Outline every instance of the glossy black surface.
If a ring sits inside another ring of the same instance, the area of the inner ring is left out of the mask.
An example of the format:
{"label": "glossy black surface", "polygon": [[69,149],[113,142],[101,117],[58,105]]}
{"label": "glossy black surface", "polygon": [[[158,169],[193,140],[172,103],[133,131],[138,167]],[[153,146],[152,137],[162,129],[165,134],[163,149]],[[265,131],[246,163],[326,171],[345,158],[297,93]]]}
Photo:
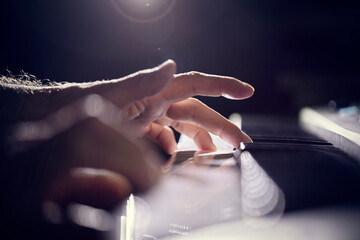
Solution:
{"label": "glossy black surface", "polygon": [[[360,202],[360,164],[342,151],[331,144],[304,131],[299,127],[296,119],[289,119],[260,116],[244,116],[243,123],[243,129],[253,138],[254,143],[245,145],[247,149],[264,169],[274,180],[284,192],[286,200],[286,211],[301,210],[312,207],[324,206],[334,204],[339,204],[355,202]],[[259,121],[264,124],[258,125]]]}

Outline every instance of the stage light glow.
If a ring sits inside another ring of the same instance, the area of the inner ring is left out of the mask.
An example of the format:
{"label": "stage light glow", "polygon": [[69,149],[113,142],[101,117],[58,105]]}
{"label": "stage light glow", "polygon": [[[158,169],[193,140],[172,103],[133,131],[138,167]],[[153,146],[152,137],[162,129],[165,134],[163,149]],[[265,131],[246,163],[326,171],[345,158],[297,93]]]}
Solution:
{"label": "stage light glow", "polygon": [[161,19],[169,13],[172,9],[176,1],[177,0],[145,0],[147,1],[141,0],[111,0],[111,2],[117,11],[123,16],[132,21],[139,22],[154,22]]}
{"label": "stage light glow", "polygon": [[[166,41],[170,36],[173,32],[175,27],[175,22],[173,14],[170,13],[162,19],[158,21],[147,22],[143,23],[143,22],[139,23],[139,22],[130,21],[129,25],[132,33],[140,42],[150,45],[157,45],[162,43]],[[171,56],[167,56],[165,58],[167,59]]]}

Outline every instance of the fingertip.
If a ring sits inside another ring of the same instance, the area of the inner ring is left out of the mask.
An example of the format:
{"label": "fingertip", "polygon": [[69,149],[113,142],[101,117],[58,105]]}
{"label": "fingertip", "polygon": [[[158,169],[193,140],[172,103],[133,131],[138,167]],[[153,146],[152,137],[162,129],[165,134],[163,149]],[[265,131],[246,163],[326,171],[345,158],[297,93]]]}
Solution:
{"label": "fingertip", "polygon": [[167,144],[165,144],[161,145],[161,146],[166,153],[171,155],[175,153],[177,149],[177,145],[175,141],[170,140]]}
{"label": "fingertip", "polygon": [[209,146],[209,151],[213,152],[217,150],[216,145],[215,147],[214,143],[211,143],[210,148]]}
{"label": "fingertip", "polygon": [[247,86],[250,90],[251,96],[254,94],[255,90],[255,88],[251,85],[247,83],[246,84]]}
{"label": "fingertip", "polygon": [[196,142],[196,144],[199,150],[204,151],[213,152],[217,150],[216,146],[211,142],[207,142],[206,141],[202,142]]}
{"label": "fingertip", "polygon": [[242,82],[242,83],[244,87],[244,97],[247,98],[248,98],[254,95],[255,89],[253,86],[245,82]]}
{"label": "fingertip", "polygon": [[243,132],[243,140],[242,138],[243,141],[241,142],[248,143],[253,143],[253,141],[248,135]]}
{"label": "fingertip", "polygon": [[170,147],[168,152],[169,154],[173,154],[178,150],[176,142],[171,148]]}
{"label": "fingertip", "polygon": [[233,147],[238,148],[241,143],[253,143],[253,140],[245,133],[239,129],[238,130],[238,131],[232,133],[234,133],[231,138],[230,137],[228,142],[233,146]]}
{"label": "fingertip", "polygon": [[225,89],[225,87],[222,88],[227,90],[221,93],[221,95],[226,98],[233,100],[238,100],[245,99],[250,97],[254,94],[255,90],[255,88],[251,85],[247,83],[234,78],[227,78],[231,80]]}
{"label": "fingertip", "polygon": [[167,60],[159,65],[158,67],[161,68],[164,66],[170,65],[174,67],[176,67],[176,62],[174,60],[170,59]]}
{"label": "fingertip", "polygon": [[171,59],[168,59],[168,60],[164,62],[157,67],[157,70],[159,70],[172,77],[176,72],[176,68],[177,66],[175,61]]}

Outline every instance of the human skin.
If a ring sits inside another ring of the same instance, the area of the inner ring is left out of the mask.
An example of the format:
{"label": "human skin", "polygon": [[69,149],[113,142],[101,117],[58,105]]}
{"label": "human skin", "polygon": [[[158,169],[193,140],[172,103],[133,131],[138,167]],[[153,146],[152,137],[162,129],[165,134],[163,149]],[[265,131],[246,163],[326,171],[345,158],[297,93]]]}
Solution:
{"label": "human skin", "polygon": [[[192,138],[200,150],[212,151],[216,149],[210,138],[209,132],[219,136],[227,142],[237,148],[241,142],[251,142],[250,138],[237,127],[221,115],[193,97],[197,95],[206,96],[222,96],[236,100],[248,98],[254,94],[254,88],[248,84],[231,77],[212,75],[196,72],[177,74],[175,61],[169,60],[154,69],[143,70],[119,79],[84,83],[47,86],[24,86],[8,83],[2,83],[3,91],[13,91],[18,99],[9,108],[18,115],[17,121],[19,126],[24,123],[50,126],[53,133],[44,137],[40,134],[23,140],[19,134],[15,142],[39,142],[34,147],[16,154],[14,158],[33,159],[34,165],[52,164],[54,173],[49,175],[47,184],[35,183],[43,186],[40,194],[47,199],[60,202],[75,201],[102,207],[110,206],[134,191],[143,191],[154,185],[160,176],[160,157],[152,146],[140,139],[145,137],[153,141],[171,155],[177,148],[172,128]],[[101,105],[101,112],[93,112],[86,110],[89,102],[95,106]],[[70,109],[71,120],[64,128],[64,111]],[[110,111],[111,118],[106,117]]]}

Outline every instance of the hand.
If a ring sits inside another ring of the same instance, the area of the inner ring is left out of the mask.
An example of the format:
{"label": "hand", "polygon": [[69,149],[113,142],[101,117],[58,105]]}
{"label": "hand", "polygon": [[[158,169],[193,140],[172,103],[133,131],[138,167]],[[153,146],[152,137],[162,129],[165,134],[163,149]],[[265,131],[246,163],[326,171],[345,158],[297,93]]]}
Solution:
{"label": "hand", "polygon": [[[224,140],[237,148],[241,142],[251,142],[250,138],[237,127],[219,114],[196,99],[190,97],[197,95],[208,96],[222,96],[232,99],[243,99],[252,96],[255,88],[234,78],[207,74],[196,72],[192,72],[175,75],[176,67],[175,62],[169,60],[161,65],[152,69],[143,70],[120,79],[77,84],[70,84],[51,89],[47,92],[41,89],[33,91],[33,95],[28,101],[28,118],[33,119],[35,114],[42,117],[72,102],[90,94],[97,94],[115,104],[117,113],[112,115],[112,121],[122,133],[134,139],[142,136],[146,136],[155,141],[169,153],[176,151],[176,143],[170,126],[182,133],[194,139],[200,150],[215,150],[208,132],[218,135]],[[77,111],[82,111],[81,107],[85,105],[81,105]]]}
{"label": "hand", "polygon": [[153,69],[144,70],[120,79],[95,83],[87,86],[81,86],[76,89],[72,89],[74,95],[97,94],[104,97],[116,105],[118,113],[113,121],[123,133],[134,138],[146,136],[156,142],[169,153],[176,151],[176,144],[173,133],[169,126],[190,137],[195,141],[200,150],[216,150],[208,132],[218,135],[224,140],[237,148],[241,142],[251,142],[250,138],[237,127],[219,114],[198,100],[190,97],[197,95],[210,96],[223,96],[232,99],[243,99],[252,96],[254,89],[250,85],[230,77],[211,75],[196,72],[192,72],[175,75],[176,64],[170,60]]}
{"label": "hand", "polygon": [[[94,188],[113,191],[118,198],[129,193],[131,189],[144,190],[151,186],[156,180],[159,174],[156,161],[150,161],[146,150],[135,141],[140,137],[145,136],[150,138],[170,153],[176,151],[176,144],[173,133],[169,126],[192,138],[201,150],[216,150],[208,132],[214,133],[235,147],[239,146],[241,141],[251,141],[251,139],[236,126],[216,112],[197,100],[190,97],[197,95],[212,96],[222,96],[233,99],[243,99],[251,96],[254,90],[251,86],[233,78],[193,72],[175,75],[175,63],[170,60],[153,69],[144,70],[120,79],[83,84],[73,84],[56,87],[47,91],[40,89],[35,89],[28,106],[29,111],[28,120],[35,117],[30,115],[36,111],[39,116],[48,116],[43,122],[52,128],[52,134],[48,135],[49,141],[37,148],[36,153],[42,153],[52,148],[51,157],[39,157],[40,161],[53,161],[57,167],[57,175],[55,183],[56,191],[49,194],[56,199],[63,198],[69,196],[74,197],[79,192],[81,196],[94,194]],[[45,101],[49,104],[41,109],[37,106],[42,106]],[[151,176],[147,178],[143,174]]]}

